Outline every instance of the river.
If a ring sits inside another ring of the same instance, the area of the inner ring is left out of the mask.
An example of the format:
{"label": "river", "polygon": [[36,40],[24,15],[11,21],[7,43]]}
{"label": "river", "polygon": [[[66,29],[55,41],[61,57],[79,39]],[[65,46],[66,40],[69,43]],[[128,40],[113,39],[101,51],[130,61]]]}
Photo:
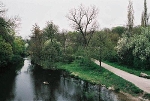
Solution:
{"label": "river", "polygon": [[[98,85],[94,85],[82,80],[69,76],[68,73],[61,70],[44,70],[37,66],[38,67],[31,65],[31,63],[30,59],[26,58],[25,57],[24,64],[20,70],[16,70],[15,72],[10,72],[3,74],[0,75],[0,101],[129,101],[127,97],[121,94],[118,94],[105,88]],[[45,82],[49,84],[45,84],[42,82]]]}

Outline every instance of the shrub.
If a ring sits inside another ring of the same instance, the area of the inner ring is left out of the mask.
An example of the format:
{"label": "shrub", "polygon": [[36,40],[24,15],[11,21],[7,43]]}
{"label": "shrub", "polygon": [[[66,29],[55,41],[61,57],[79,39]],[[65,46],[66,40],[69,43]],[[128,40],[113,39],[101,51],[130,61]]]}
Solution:
{"label": "shrub", "polygon": [[13,55],[11,63],[14,64],[16,64],[23,60],[23,58],[19,55]]}
{"label": "shrub", "polygon": [[64,55],[62,59],[64,59],[61,61],[68,63],[70,63],[74,61],[75,60],[75,56],[73,55],[67,54],[65,55]]}
{"label": "shrub", "polygon": [[9,62],[10,62],[13,55],[12,46],[8,43],[5,42],[2,38],[1,36],[0,38],[0,67],[5,67],[8,63]]}

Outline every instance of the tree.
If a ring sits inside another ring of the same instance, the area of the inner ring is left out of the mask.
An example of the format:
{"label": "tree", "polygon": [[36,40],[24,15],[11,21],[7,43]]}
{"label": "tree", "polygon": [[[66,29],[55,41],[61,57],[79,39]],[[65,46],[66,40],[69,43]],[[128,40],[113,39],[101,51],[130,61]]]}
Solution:
{"label": "tree", "polygon": [[[65,56],[67,52],[66,52],[68,44],[68,41],[71,39],[69,39],[67,30],[62,30],[62,32],[58,33],[57,33],[56,37],[57,41],[61,43],[62,49],[64,51],[62,51]],[[71,43],[71,42],[70,41],[70,43]]]}
{"label": "tree", "polygon": [[90,53],[92,54],[92,58],[98,59],[100,63],[100,67],[101,67],[101,63],[103,59],[107,56],[108,53],[109,55],[109,50],[111,50],[111,42],[109,38],[108,37],[107,33],[106,33],[102,31],[98,32],[96,32],[96,35],[95,33],[90,43],[90,50],[91,52]]}
{"label": "tree", "polygon": [[14,40],[14,54],[17,55],[24,56],[25,54],[25,43],[23,39],[21,37],[17,36],[16,36]]}
{"label": "tree", "polygon": [[115,48],[120,59],[119,58],[119,62],[120,62],[126,65],[131,66],[133,65],[133,57],[134,59],[132,52],[133,48],[132,50],[132,47],[129,47],[129,43],[131,42],[131,37],[133,36],[129,37],[127,37],[129,36],[125,34],[122,36],[123,37],[119,39],[116,47]]}
{"label": "tree", "polygon": [[129,0],[128,11],[128,15],[127,16],[128,20],[127,27],[129,32],[131,32],[133,28],[134,22],[134,16],[133,3],[132,4],[131,0]]}
{"label": "tree", "polygon": [[[15,61],[19,60],[19,63],[21,59],[22,60],[21,54],[23,54],[23,51],[21,52],[22,49],[20,48],[24,48],[24,47],[23,43],[22,45],[17,43],[18,42],[20,41],[14,40],[18,38],[17,37],[15,34],[17,33],[15,31],[18,26],[16,25],[18,25],[17,22],[17,18],[6,18],[5,14],[6,10],[4,7],[5,7],[0,1],[0,67],[3,67],[11,63],[12,64],[16,63]],[[22,41],[24,40],[19,40]]]}
{"label": "tree", "polygon": [[142,60],[142,61],[147,59],[150,58],[150,32],[148,28],[143,28],[141,34],[138,35],[134,35],[131,39],[131,43],[130,41],[129,47],[134,47],[133,50],[133,54],[136,58],[137,57]]}
{"label": "tree", "polygon": [[118,42],[118,44],[116,48],[118,54],[122,61],[125,65],[132,66],[139,69],[149,69],[150,63],[150,32],[148,28],[143,28],[141,32],[142,33],[137,33],[130,37],[127,37],[125,34]]}
{"label": "tree", "polygon": [[146,27],[148,26],[148,23],[149,17],[147,13],[147,4],[146,0],[144,0],[144,11],[142,12],[141,21],[141,26]]}
{"label": "tree", "polygon": [[116,26],[118,27],[113,27],[112,29],[112,33],[116,33],[119,34],[120,37],[124,32],[125,34],[126,28],[122,26]]}
{"label": "tree", "polygon": [[0,17],[3,17],[4,16],[6,11],[7,11],[5,8],[4,4],[1,2],[0,3]]}
{"label": "tree", "polygon": [[40,30],[40,27],[36,24],[34,25],[32,30],[32,34],[29,44],[29,49],[31,56],[32,61],[36,64],[43,66],[43,68],[49,68],[54,67],[54,64],[60,60],[61,54],[61,47],[60,43],[56,40],[56,36],[58,35],[58,28],[57,26],[52,23],[54,22],[48,22],[45,28],[42,29],[44,30]]}
{"label": "tree", "polygon": [[41,52],[43,45],[42,34],[40,28],[36,23],[34,26],[33,26],[31,39],[29,43],[30,45],[30,49],[29,47],[31,57],[34,62],[37,63],[40,61],[41,57]]}
{"label": "tree", "polygon": [[13,43],[14,35],[11,34],[12,31],[10,30],[12,30],[10,24],[2,17],[0,17],[0,31],[1,35],[3,38],[4,40],[5,38],[5,41],[11,44]]}
{"label": "tree", "polygon": [[[8,65],[8,64],[11,60],[13,56],[12,46],[4,40],[1,36],[0,34],[0,67],[4,67],[7,65]],[[0,68],[0,69],[1,69],[2,68]]]}
{"label": "tree", "polygon": [[55,63],[59,61],[61,56],[61,54],[60,43],[55,40],[54,39],[52,43],[51,39],[47,40],[44,44],[44,46],[41,51],[43,52],[40,54],[42,57],[43,58],[39,61],[41,61],[40,64],[41,65],[45,68],[53,68]]}
{"label": "tree", "polygon": [[43,32],[44,38],[45,40],[49,40],[50,39],[52,43],[54,41],[52,40],[56,37],[55,36],[58,32],[58,26],[54,25],[54,23],[52,22],[47,22],[47,23],[46,27],[42,30]]}
{"label": "tree", "polygon": [[87,47],[95,31],[98,27],[98,25],[96,19],[98,13],[98,9],[94,6],[86,8],[82,6],[84,5],[80,5],[79,8],[75,9],[75,8],[70,10],[69,15],[68,13],[67,17],[71,22],[72,20],[72,25],[73,29],[74,29],[82,34],[83,41],[84,47]]}

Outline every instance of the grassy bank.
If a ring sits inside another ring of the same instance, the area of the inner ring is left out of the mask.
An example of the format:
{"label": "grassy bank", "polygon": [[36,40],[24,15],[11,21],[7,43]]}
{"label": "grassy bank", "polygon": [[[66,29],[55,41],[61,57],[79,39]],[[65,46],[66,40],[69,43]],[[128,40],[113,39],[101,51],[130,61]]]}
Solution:
{"label": "grassy bank", "polygon": [[114,63],[107,61],[105,61],[103,62],[114,67],[122,70],[135,75],[140,76],[141,71],[142,72],[147,74],[150,75],[150,71],[142,70],[137,70],[133,68],[133,70],[130,66],[130,68],[126,66],[120,65],[118,63]]}
{"label": "grassy bank", "polygon": [[143,91],[141,90],[131,83],[114,74],[103,68],[100,68],[99,66],[92,62],[91,63],[87,62],[84,61],[84,63],[80,61],[75,61],[70,64],[66,64],[60,63],[57,64],[59,69],[63,69],[69,71],[71,74],[84,80],[86,80],[92,83],[97,84],[101,84],[106,86],[107,87],[111,87],[115,89],[116,91],[120,91],[120,90],[126,93],[127,93],[137,96],[141,94],[142,94]]}

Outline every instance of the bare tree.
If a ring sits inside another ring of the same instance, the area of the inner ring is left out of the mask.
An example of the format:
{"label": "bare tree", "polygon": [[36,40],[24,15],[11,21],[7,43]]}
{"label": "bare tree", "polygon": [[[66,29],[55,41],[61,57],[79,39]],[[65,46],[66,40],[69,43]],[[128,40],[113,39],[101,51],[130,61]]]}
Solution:
{"label": "bare tree", "polygon": [[71,22],[72,20],[72,25],[73,29],[74,29],[82,34],[83,39],[84,41],[83,43],[85,47],[87,47],[93,35],[93,34],[98,27],[98,22],[97,24],[96,18],[98,14],[98,9],[94,6],[93,6],[86,8],[82,5],[80,5],[77,9],[75,8],[70,10],[69,14],[66,16]]}
{"label": "bare tree", "polygon": [[147,4],[146,0],[144,0],[144,11],[142,12],[141,21],[141,26],[146,27],[148,26],[149,15],[147,13]]}
{"label": "bare tree", "polygon": [[8,10],[5,8],[5,6],[0,0],[0,17],[4,17],[5,16],[5,12]]}
{"label": "bare tree", "polygon": [[128,11],[128,16],[127,14],[128,19],[128,23],[127,26],[130,33],[132,29],[133,29],[134,21],[134,16],[133,3],[132,4],[131,0],[129,0]]}

